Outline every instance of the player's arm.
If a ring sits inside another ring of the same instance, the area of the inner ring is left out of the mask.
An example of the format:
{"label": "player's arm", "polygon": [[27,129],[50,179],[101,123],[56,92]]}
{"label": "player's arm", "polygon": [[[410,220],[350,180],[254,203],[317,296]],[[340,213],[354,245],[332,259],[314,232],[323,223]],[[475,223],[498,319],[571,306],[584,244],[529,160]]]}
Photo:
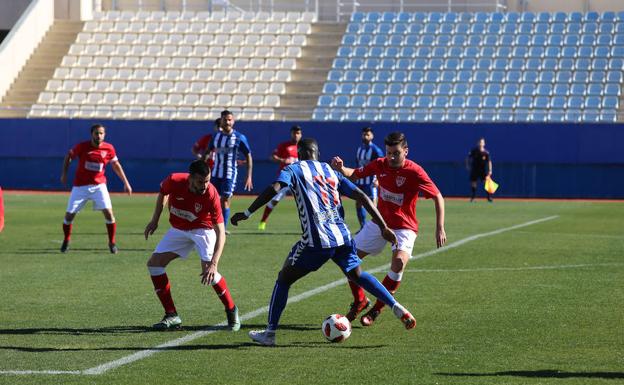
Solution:
{"label": "player's arm", "polygon": [[67,181],[67,173],[69,166],[70,163],[72,159],[70,155],[70,153],[67,153],[64,159],[62,167],[62,171],[61,175],[60,180],[63,185],[65,185]]}
{"label": "player's arm", "polygon": [[261,207],[268,203],[280,190],[286,186],[286,183],[276,182],[269,186],[256,198],[245,212],[238,212],[234,214],[231,218],[231,223],[235,226],[237,226],[239,222],[247,219],[256,211]]}
{"label": "player's arm", "polygon": [[164,205],[166,204],[166,200],[169,195],[165,195],[160,191],[157,197],[155,206],[154,211],[152,217],[150,221],[146,226],[144,232],[145,239],[147,240],[149,235],[151,235],[157,230],[158,226],[159,219],[163,210]]}
{"label": "player's arm", "polygon": [[354,173],[354,169],[346,167],[344,164],[344,161],[339,157],[337,156],[332,159],[331,163],[331,167],[335,170],[339,172],[345,177],[352,181],[354,181],[358,179],[353,175]]}
{"label": "player's arm", "polygon": [[436,215],[436,242],[438,248],[443,246],[446,242],[446,235],[444,227],[445,217],[445,202],[443,197],[441,193],[439,193],[432,199],[434,200]]}
{"label": "player's arm", "polygon": [[492,164],[491,157],[488,156],[488,172],[487,176],[490,177],[491,177],[492,173]]}
{"label": "player's arm", "polygon": [[214,250],[212,258],[210,262],[202,261],[201,283],[205,285],[209,285],[213,282],[215,274],[218,270],[218,264],[223,251],[226,237],[224,223],[217,223],[214,229],[216,234],[216,241]]}
{"label": "player's arm", "polygon": [[247,175],[245,185],[245,190],[250,192],[253,188],[252,175],[253,165],[253,161],[252,157],[251,152],[246,153],[247,167]]}
{"label": "player's arm", "polygon": [[112,166],[113,170],[118,176],[122,181],[124,184],[124,191],[126,191],[130,196],[132,193],[132,188],[125,174],[120,162],[118,160],[112,162]]}

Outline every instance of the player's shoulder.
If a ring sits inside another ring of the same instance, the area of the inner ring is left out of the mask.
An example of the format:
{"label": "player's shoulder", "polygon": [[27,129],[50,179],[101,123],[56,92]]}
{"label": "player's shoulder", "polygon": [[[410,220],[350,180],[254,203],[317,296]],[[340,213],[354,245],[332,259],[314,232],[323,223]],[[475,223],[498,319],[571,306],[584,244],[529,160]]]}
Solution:
{"label": "player's shoulder", "polygon": [[416,172],[420,172],[424,171],[424,168],[422,166],[415,162],[409,159],[406,159],[404,166],[405,169]]}
{"label": "player's shoulder", "polygon": [[100,149],[109,150],[109,151],[113,151],[115,150],[114,145],[108,142],[102,142],[100,145]]}
{"label": "player's shoulder", "polygon": [[187,173],[173,173],[169,175],[168,178],[172,183],[180,183],[187,182],[188,180],[189,174]]}

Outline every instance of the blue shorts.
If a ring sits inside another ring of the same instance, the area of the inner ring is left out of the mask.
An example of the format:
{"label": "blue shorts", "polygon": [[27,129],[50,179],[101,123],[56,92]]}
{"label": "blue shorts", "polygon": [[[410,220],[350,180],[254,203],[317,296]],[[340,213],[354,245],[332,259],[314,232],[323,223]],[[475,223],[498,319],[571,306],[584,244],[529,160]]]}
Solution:
{"label": "blue shorts", "polygon": [[224,178],[219,178],[213,177],[210,181],[215,187],[221,197],[225,197],[228,198],[232,196],[236,186],[236,180]]}
{"label": "blue shorts", "polygon": [[361,260],[357,255],[354,242],[352,240],[346,244],[338,247],[330,248],[314,248],[306,246],[300,241],[295,244],[288,256],[287,260],[290,265],[308,271],[316,271],[331,258],[341,269],[345,273],[349,272],[361,264]]}
{"label": "blue shorts", "polygon": [[369,184],[365,185],[355,185],[359,188],[372,200],[374,201],[377,197],[377,187],[372,184]]}

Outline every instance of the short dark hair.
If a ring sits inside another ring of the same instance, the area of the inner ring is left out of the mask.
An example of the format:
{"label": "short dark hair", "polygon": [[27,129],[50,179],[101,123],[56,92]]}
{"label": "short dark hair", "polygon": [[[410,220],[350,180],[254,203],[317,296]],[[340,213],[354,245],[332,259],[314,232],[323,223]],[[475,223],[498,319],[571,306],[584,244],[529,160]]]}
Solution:
{"label": "short dark hair", "polygon": [[220,118],[223,118],[228,115],[232,115],[234,114],[230,111],[226,109],[222,111],[220,116],[222,117]]}
{"label": "short dark hair", "polygon": [[302,128],[298,125],[293,125],[290,130],[292,132],[297,132],[302,130]]}
{"label": "short dark hair", "polygon": [[385,145],[390,146],[392,146],[400,144],[403,148],[407,147],[407,140],[405,136],[402,132],[396,131],[387,135],[384,140]]}
{"label": "short dark hair", "polygon": [[209,176],[211,172],[209,167],[208,166],[205,161],[199,159],[192,162],[189,167],[189,174],[194,175],[199,175],[203,177]]}
{"label": "short dark hair", "polygon": [[363,128],[362,129],[362,133],[370,132],[373,133],[373,131],[372,127],[368,126]]}
{"label": "short dark hair", "polygon": [[91,134],[96,130],[99,128],[103,128],[105,127],[101,124],[97,123],[95,124],[93,124],[90,129]]}
{"label": "short dark hair", "polygon": [[214,125],[216,126],[220,126],[221,124],[221,118],[217,118],[216,120],[215,118]]}

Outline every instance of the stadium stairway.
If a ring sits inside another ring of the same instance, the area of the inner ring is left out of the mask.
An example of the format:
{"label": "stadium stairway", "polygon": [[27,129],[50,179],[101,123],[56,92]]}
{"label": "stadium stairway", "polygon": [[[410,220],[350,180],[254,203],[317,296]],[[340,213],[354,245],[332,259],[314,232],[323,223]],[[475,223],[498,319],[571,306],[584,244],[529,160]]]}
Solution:
{"label": "stadium stairway", "polygon": [[317,22],[312,24],[312,33],[308,36],[306,45],[302,50],[302,55],[297,59],[296,68],[292,73],[291,80],[286,85],[286,92],[282,97],[280,107],[276,109],[275,118],[285,120],[310,120],[328,73],[331,67],[347,25],[347,23],[337,23]]}
{"label": "stadium stairway", "polygon": [[40,92],[44,91],[48,80],[52,78],[55,69],[59,66],[64,55],[66,55],[71,45],[76,39],[77,35],[83,28],[83,21],[56,20],[18,75],[0,104],[0,117],[26,117],[31,106],[36,102]]}

